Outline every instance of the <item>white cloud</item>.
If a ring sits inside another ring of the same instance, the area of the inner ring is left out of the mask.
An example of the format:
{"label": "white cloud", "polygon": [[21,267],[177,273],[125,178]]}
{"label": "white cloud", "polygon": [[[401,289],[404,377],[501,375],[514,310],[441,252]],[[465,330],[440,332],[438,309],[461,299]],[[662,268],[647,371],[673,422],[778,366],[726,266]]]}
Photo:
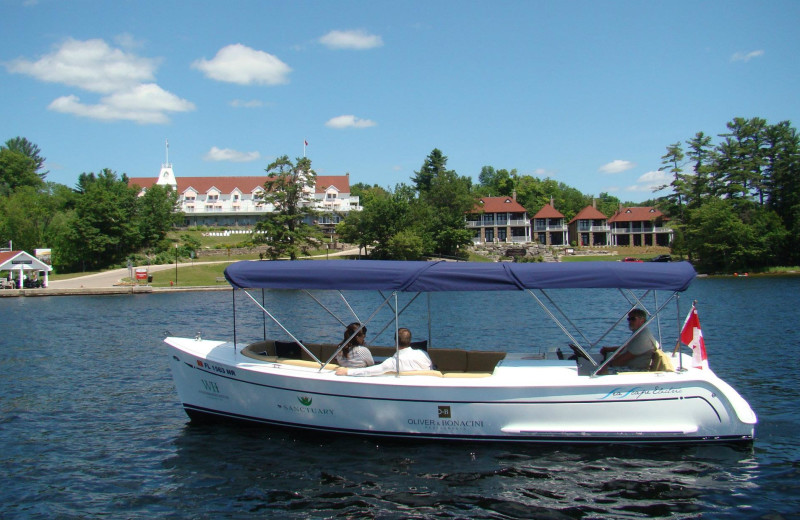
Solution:
{"label": "white cloud", "polygon": [[557,170],[552,170],[544,168],[537,168],[532,171],[531,175],[535,177],[542,178],[553,178],[558,174]]}
{"label": "white cloud", "polygon": [[[104,94],[96,104],[82,102],[78,96],[73,94],[58,97],[48,105],[48,109],[62,113],[102,120],[127,120],[142,124],[163,124],[169,122],[168,112],[183,112],[195,110],[194,104],[163,89],[154,82],[156,68],[160,60],[142,57],[112,47],[100,39],[82,41],[68,39],[52,52],[35,61],[19,59],[6,65],[10,72],[28,75],[42,81],[67,85],[93,93]],[[117,40],[125,46],[135,46],[132,36],[123,33]]]}
{"label": "white cloud", "polygon": [[764,55],[764,50],[757,50],[753,51],[747,53],[741,52],[734,53],[731,57],[730,61],[735,62],[740,61],[747,62],[754,58],[760,57]]}
{"label": "white cloud", "polygon": [[612,174],[620,173],[626,171],[635,167],[637,165],[634,163],[629,161],[617,159],[600,167],[598,170],[603,173]]}
{"label": "white cloud", "polygon": [[203,72],[207,78],[244,85],[275,85],[288,83],[288,76],[292,69],[274,55],[239,44],[232,44],[220,49],[212,60],[198,59],[191,66]]}
{"label": "white cloud", "polygon": [[194,104],[165,91],[155,84],[143,84],[128,90],[117,92],[102,98],[99,103],[93,105],[81,103],[80,98],[74,95],[60,97],[51,102],[48,108],[53,111],[102,120],[128,120],[143,124],[162,124],[170,122],[166,112],[184,112],[194,110]]}
{"label": "white cloud", "polygon": [[230,101],[230,106],[237,108],[259,108],[265,105],[261,100],[250,100],[248,101],[237,99]]}
{"label": "white cloud", "polygon": [[624,191],[633,192],[645,192],[652,193],[656,187],[667,185],[672,181],[672,177],[669,173],[661,171],[649,171],[640,176],[634,185],[628,186]]}
{"label": "white cloud", "polygon": [[340,49],[363,50],[384,46],[381,36],[369,34],[363,30],[351,30],[345,31],[333,30],[319,38],[319,42],[332,49]]}
{"label": "white cloud", "polygon": [[240,162],[249,162],[257,160],[260,158],[260,153],[256,151],[250,152],[243,152],[227,148],[221,149],[214,146],[203,156],[203,160],[215,162],[221,161]]}
{"label": "white cloud", "polygon": [[331,119],[325,123],[326,126],[332,128],[364,128],[376,126],[376,122],[366,119],[362,119],[358,118],[353,115],[341,115]]}
{"label": "white cloud", "polygon": [[127,49],[131,49],[140,48],[144,46],[144,41],[135,39],[134,36],[128,33],[123,33],[114,37],[114,41],[120,46]]}
{"label": "white cloud", "polygon": [[128,88],[140,83],[153,80],[158,60],[140,57],[111,47],[101,39],[79,41],[69,38],[56,50],[34,62],[18,59],[11,62],[7,66],[10,72],[29,75],[42,81],[63,84],[80,88],[91,92],[108,93]]}

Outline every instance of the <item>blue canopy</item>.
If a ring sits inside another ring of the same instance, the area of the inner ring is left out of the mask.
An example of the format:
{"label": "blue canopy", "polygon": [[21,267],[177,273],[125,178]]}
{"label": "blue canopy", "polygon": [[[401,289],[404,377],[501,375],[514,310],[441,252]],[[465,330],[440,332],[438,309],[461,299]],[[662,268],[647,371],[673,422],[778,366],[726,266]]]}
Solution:
{"label": "blue canopy", "polygon": [[664,263],[590,262],[558,263],[504,263],[397,261],[361,260],[357,261],[335,260],[303,261],[243,261],[232,264],[225,269],[225,277],[234,288],[246,288],[340,290],[377,290],[411,292],[508,290],[573,288],[577,289],[602,288],[651,289],[677,291],[685,291],[697,274],[689,262]]}

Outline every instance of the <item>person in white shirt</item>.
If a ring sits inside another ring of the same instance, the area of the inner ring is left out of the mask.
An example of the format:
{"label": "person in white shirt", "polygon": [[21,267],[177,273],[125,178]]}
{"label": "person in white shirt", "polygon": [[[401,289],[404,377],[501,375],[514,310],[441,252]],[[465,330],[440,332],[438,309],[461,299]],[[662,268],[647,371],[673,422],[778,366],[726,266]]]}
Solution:
{"label": "person in white shirt", "polygon": [[431,359],[425,351],[414,349],[410,347],[412,334],[408,328],[399,328],[397,334],[398,352],[380,364],[361,368],[352,368],[340,367],[336,369],[336,375],[366,376],[380,375],[389,372],[401,372],[419,370],[430,370],[432,366]]}

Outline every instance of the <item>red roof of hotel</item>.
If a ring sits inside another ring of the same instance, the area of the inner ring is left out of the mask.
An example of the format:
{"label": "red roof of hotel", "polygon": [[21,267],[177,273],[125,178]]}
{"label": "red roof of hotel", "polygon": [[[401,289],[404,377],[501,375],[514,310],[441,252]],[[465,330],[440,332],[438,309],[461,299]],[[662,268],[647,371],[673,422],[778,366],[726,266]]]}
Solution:
{"label": "red roof of hotel", "polygon": [[315,192],[318,193],[324,193],[329,187],[333,186],[341,193],[350,193],[349,179],[349,175],[331,175],[327,176],[319,175],[317,176]]}
{"label": "red roof of hotel", "polygon": [[661,211],[653,207],[626,207],[617,212],[609,219],[609,223],[618,222],[651,221],[661,218],[666,219]]}
{"label": "red roof of hotel", "polygon": [[[237,189],[243,193],[250,193],[259,188],[263,188],[268,176],[262,176],[201,177],[176,177],[178,193],[182,193],[191,188],[200,193],[207,193],[211,188],[215,188],[222,193],[230,193]],[[332,185],[341,193],[350,193],[349,175],[331,176],[318,175],[316,179],[316,193],[323,193]],[[129,186],[137,185],[143,188],[149,187],[157,183],[158,177],[141,177],[137,178],[129,178]]]}
{"label": "red roof of hotel", "polygon": [[552,218],[564,218],[564,215],[557,210],[550,204],[547,204],[535,214],[533,218],[537,219]]}
{"label": "red roof of hotel", "polygon": [[601,212],[592,206],[587,206],[578,213],[570,222],[570,224],[578,220],[607,220],[607,217]]}
{"label": "red roof of hotel", "polygon": [[473,212],[499,213],[512,212],[526,212],[525,208],[511,197],[481,197]]}

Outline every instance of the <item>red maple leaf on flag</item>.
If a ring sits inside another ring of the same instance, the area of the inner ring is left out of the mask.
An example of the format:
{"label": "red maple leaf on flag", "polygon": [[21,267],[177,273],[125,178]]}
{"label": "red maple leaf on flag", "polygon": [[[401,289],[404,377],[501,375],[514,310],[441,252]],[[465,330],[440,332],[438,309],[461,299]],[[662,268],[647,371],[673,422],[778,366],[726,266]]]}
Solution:
{"label": "red maple leaf on flag", "polygon": [[694,303],[686,319],[680,335],[680,341],[688,346],[693,350],[693,368],[709,368],[707,354],[697,311]]}

